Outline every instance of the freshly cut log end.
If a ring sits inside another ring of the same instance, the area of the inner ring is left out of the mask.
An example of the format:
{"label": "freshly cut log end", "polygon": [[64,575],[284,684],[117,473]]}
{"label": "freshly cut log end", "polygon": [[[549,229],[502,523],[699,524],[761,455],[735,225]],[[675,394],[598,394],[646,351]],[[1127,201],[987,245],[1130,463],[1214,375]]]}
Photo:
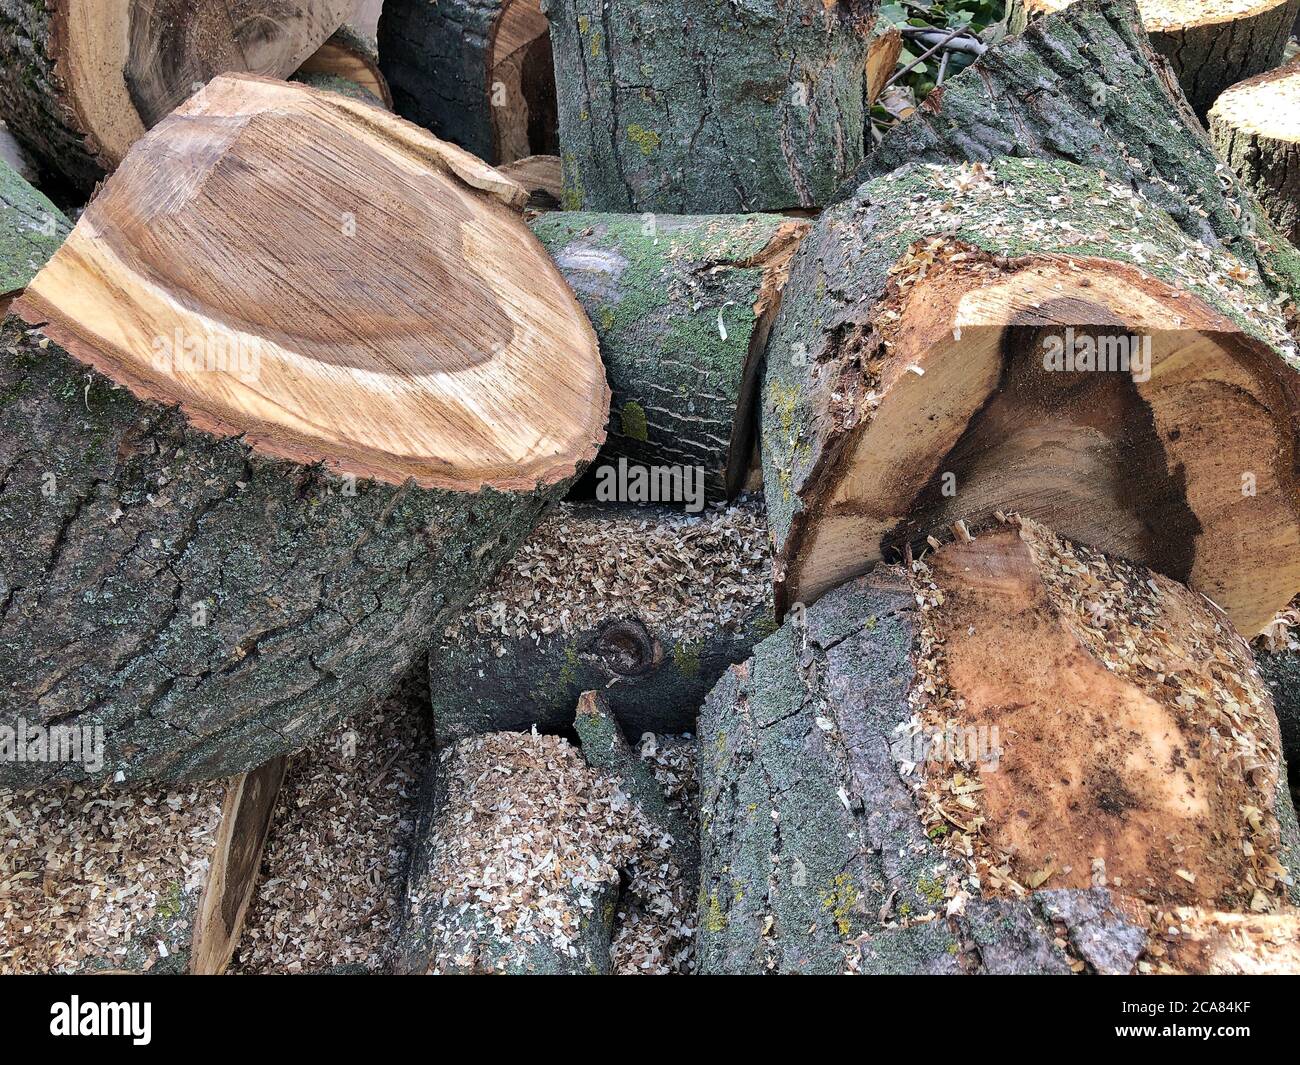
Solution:
{"label": "freshly cut log end", "polygon": [[[220,77],[139,142],[14,309],[46,333],[40,343],[10,328],[1,362],[0,453],[5,470],[0,550],[8,610],[0,627],[0,720],[104,725],[109,748],[103,774],[166,779],[232,775],[304,744],[331,721],[367,708],[398,682],[435,629],[509,557],[551,501],[564,494],[603,442],[609,392],[587,318],[518,213],[524,191],[473,157],[372,106],[279,81]],[[78,774],[77,766],[28,763],[0,765],[0,782],[19,785]]]}
{"label": "freshly cut log end", "polygon": [[260,860],[286,763],[280,758],[233,780],[168,791],[94,789],[81,785],[22,793],[0,792],[1,845],[18,872],[36,874],[11,883],[0,970],[8,973],[90,972],[219,974],[225,971],[237,946],[259,873]]}
{"label": "freshly cut log end", "polygon": [[437,638],[428,657],[435,736],[440,749],[473,734],[505,730],[563,732],[571,727],[574,704],[584,690],[599,689],[628,737],[693,731],[700,703],[727,667],[748,658],[755,644],[774,630],[766,537],[761,507],[748,502],[693,517],[665,508],[558,504],[502,571]]}
{"label": "freshly cut log end", "polygon": [[[1231,85],[1274,67],[1281,61],[1286,44],[1300,14],[1300,0],[1137,0],[1142,20],[1156,50],[1169,62],[1194,110],[1203,118],[1221,93]],[[1013,27],[1022,27],[1035,16],[1061,11],[1075,0],[1013,0]]]}
{"label": "freshly cut log end", "polygon": [[701,473],[709,501],[735,498],[744,485],[753,458],[755,397],[763,355],[794,252],[808,228],[808,222],[767,215],[639,216],[563,211],[539,217],[532,226],[583,305],[596,331],[612,392],[611,418],[601,469],[621,458],[656,477],[675,468]]}
{"label": "freshly cut log end", "polygon": [[387,109],[393,110],[393,100],[391,92],[379,65],[376,42],[363,37],[350,27],[345,25],[337,30],[297,71],[296,77],[309,82],[311,77],[329,77],[342,79],[355,84],[383,103]]}
{"label": "freshly cut log end", "polygon": [[85,190],[119,163],[134,142],[214,75],[245,71],[276,77],[288,76],[320,47],[348,16],[353,0],[246,0],[236,5],[221,0],[4,0],[0,12],[8,26],[0,34],[0,112],[15,135],[45,163]]}
{"label": "freshly cut log end", "polygon": [[1226,279],[1194,265],[1194,246],[1166,216],[1098,175],[1071,167],[1001,159],[990,168],[909,168],[863,186],[850,202],[825,213],[798,253],[769,351],[762,417],[765,484],[778,564],[778,610],[806,604],[876,563],[923,547],[928,534],[959,520],[984,522],[1000,510],[1033,516],[1066,534],[1190,584],[1220,605],[1244,633],[1257,634],[1300,588],[1300,527],[1296,443],[1300,390],[1295,349],[1259,278],[1238,263]]}
{"label": "freshly cut log end", "polygon": [[823,206],[862,159],[867,129],[866,82],[869,68],[876,77],[888,56],[878,31],[876,0],[812,4],[799,0],[647,4],[639,0],[549,0],[567,206],[594,211],[658,211],[682,214],[781,210]]}
{"label": "freshly cut log end", "polygon": [[558,153],[555,76],[547,18],[540,0],[388,0],[379,21],[379,44],[382,67],[392,87],[397,112],[490,162],[507,163],[533,155],[553,155]]}
{"label": "freshly cut log end", "polygon": [[[1214,605],[1165,577],[1068,542],[1027,520],[1011,519],[981,536],[961,537],[909,568],[881,567],[798,613],[719,683],[702,710],[700,726],[702,855],[699,949],[702,972],[1130,972],[1138,964],[1154,913],[1183,905],[1238,912],[1283,912],[1294,898],[1298,835],[1271,704],[1244,641]],[[1074,930],[1066,937],[1050,931],[1058,921]]]}
{"label": "freshly cut log end", "polygon": [[60,245],[70,231],[70,225],[64,216],[45,196],[30,185],[5,162],[0,161],[0,316],[6,313],[11,300],[20,293]]}
{"label": "freshly cut log end", "polygon": [[1209,114],[1210,129],[1217,148],[1260,203],[1280,232],[1294,244],[1300,244],[1300,61],[1280,70],[1269,72],[1235,86],[1220,96]]}

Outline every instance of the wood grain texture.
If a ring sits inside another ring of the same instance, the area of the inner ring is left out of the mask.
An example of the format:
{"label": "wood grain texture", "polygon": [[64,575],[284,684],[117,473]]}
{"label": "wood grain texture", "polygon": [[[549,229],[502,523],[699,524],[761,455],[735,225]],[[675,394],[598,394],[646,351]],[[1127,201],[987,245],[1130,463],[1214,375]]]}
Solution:
{"label": "wood grain texture", "polygon": [[[16,309],[45,332],[45,340],[10,325],[4,337],[0,413],[0,576],[0,720],[103,725],[108,746],[102,775],[166,780],[234,775],[301,746],[332,721],[368,708],[400,680],[436,629],[510,556],[552,499],[562,496],[602,444],[609,394],[588,321],[515,208],[525,192],[474,158],[373,106],[291,84],[247,77],[219,78],[139,142]],[[69,764],[3,764],[0,782],[29,785],[81,772]],[[190,360],[189,337],[212,362]],[[241,351],[261,362],[223,362]]]}
{"label": "wood grain texture", "polygon": [[[824,213],[797,253],[768,352],[761,431],[765,487],[778,564],[778,609],[812,602],[829,589],[961,518],[978,524],[999,510],[1023,512],[1082,542],[1145,563],[1210,595],[1250,635],[1260,632],[1300,589],[1300,520],[1295,443],[1300,394],[1296,350],[1260,279],[1242,268],[1239,282],[1222,285],[1213,269],[1192,267],[1197,248],[1168,217],[1092,170],[1004,158],[979,169],[910,167],[863,185],[851,199]],[[1107,356],[1088,363],[1048,359],[1050,351],[1080,350],[1082,336]],[[1243,564],[1243,558],[1268,558],[1268,566]]]}
{"label": "wood grain texture", "polygon": [[379,65],[376,40],[362,36],[346,24],[337,30],[298,70],[296,76],[319,75],[338,77],[353,82],[382,102],[390,110],[394,109],[391,91]]}
{"label": "wood grain texture", "polygon": [[339,27],[350,11],[350,0],[59,0],[5,0],[0,10],[0,110],[16,136],[46,164],[86,190],[117,165],[137,138],[215,75],[232,70],[276,77],[288,76]]}

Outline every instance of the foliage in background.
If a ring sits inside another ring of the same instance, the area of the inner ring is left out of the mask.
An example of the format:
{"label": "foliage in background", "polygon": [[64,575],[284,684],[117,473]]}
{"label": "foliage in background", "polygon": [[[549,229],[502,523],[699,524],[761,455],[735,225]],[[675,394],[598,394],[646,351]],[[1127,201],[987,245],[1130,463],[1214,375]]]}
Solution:
{"label": "foliage in background", "polygon": [[[932,29],[945,33],[964,28],[992,45],[1004,32],[1006,0],[889,0],[881,6],[882,18],[902,29]],[[933,90],[938,82],[969,66],[975,57],[967,53],[945,49],[918,63],[917,59],[927,51],[929,46],[914,39],[905,39],[898,70],[907,72],[891,85],[888,95],[872,117],[877,121],[889,125]]]}

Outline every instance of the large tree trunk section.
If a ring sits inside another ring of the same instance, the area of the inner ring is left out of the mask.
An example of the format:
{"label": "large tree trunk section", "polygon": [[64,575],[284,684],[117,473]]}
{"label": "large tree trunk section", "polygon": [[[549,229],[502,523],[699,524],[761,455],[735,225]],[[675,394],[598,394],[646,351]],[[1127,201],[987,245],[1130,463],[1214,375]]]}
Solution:
{"label": "large tree trunk section", "polygon": [[503,730],[562,732],[570,727],[575,703],[583,691],[600,689],[628,737],[692,731],[702,699],[729,666],[747,659],[754,645],[774,629],[763,522],[751,506],[710,512],[701,519],[660,508],[565,505],[544,521],[510,564],[441,635],[428,656],[435,733],[440,749],[476,733]]}
{"label": "large tree trunk section", "polygon": [[1218,100],[1209,116],[1211,133],[1220,152],[1257,199],[1281,233],[1294,243],[1300,245],[1300,61],[1283,69],[1264,74],[1227,90]]}
{"label": "large tree trunk section", "polygon": [[1000,510],[1021,512],[1087,544],[1146,564],[1211,596],[1249,636],[1258,633],[1300,590],[1300,505],[1296,448],[1300,390],[1295,349],[1263,283],[1250,271],[1198,255],[1199,247],[1167,216],[1103,175],[1068,164],[1001,159],[986,167],[909,167],[866,184],[819,219],[797,254],[769,346],[762,416],[764,481],[778,566],[778,612],[817,597],[957,519],[981,522]]}
{"label": "large tree trunk section", "polygon": [[566,211],[543,215],[532,226],[582,303],[596,331],[612,393],[610,427],[601,458],[606,466],[622,458],[651,472],[676,467],[702,471],[709,501],[734,498],[743,486],[751,465],[754,443],[753,409],[763,353],[795,250],[809,223],[767,215],[642,217]]}
{"label": "large tree trunk section", "polygon": [[621,788],[613,778],[590,768],[577,748],[562,738],[521,733],[496,733],[464,740],[443,752],[429,774],[394,952],[393,970],[399,974],[610,974],[610,948],[621,867],[631,855],[632,841],[614,804]]}
{"label": "large tree trunk section", "polygon": [[[171,792],[94,790],[78,784],[45,791],[0,794],[0,844],[18,878],[6,885],[6,936],[0,955],[0,972],[141,972],[213,975],[224,972],[236,948],[259,873],[261,855],[285,769],[284,757],[232,780]],[[39,841],[22,838],[28,831],[42,833]]]}
{"label": "large tree trunk section", "polygon": [[297,70],[296,77],[305,81],[315,77],[329,77],[340,78],[355,84],[383,103],[391,111],[393,107],[393,98],[387,82],[380,68],[376,42],[362,36],[348,26],[342,26]]}
{"label": "large tree trunk section", "polygon": [[575,206],[597,211],[658,211],[685,214],[812,208],[824,204],[861,159],[867,127],[865,73],[876,36],[876,0],[846,0],[816,4],[800,0],[722,2],[646,3],[641,0],[546,0],[556,64],[560,135],[567,194]]}
{"label": "large tree trunk section", "polygon": [[397,112],[491,162],[504,163],[539,154],[555,154],[558,149],[555,79],[547,21],[539,0],[387,0],[379,21],[380,62],[392,88]]}
{"label": "large tree trunk section", "polygon": [[[1233,84],[1275,67],[1281,61],[1288,39],[1300,13],[1300,0],[1160,0],[1138,0],[1141,20],[1156,50],[1169,62],[1189,102],[1199,116],[1204,117],[1221,93]],[[1018,33],[1033,17],[1066,9],[1074,0],[1012,0],[1011,30]]]}
{"label": "large tree trunk section", "polygon": [[989,50],[891,131],[844,190],[846,196],[867,178],[884,176],[909,163],[987,162],[1002,156],[1063,160],[1103,171],[1121,184],[1127,182],[1176,220],[1188,235],[1216,250],[1222,248],[1250,268],[1258,269],[1272,290],[1285,298],[1293,335],[1300,337],[1300,255],[1275,232],[1236,179],[1225,181],[1222,163],[1141,28],[1134,0],[1078,0],[1061,13],[1036,20],[1028,31]]}
{"label": "large tree trunk section", "polygon": [[0,0],[0,113],[14,134],[46,164],[86,191],[123,159],[132,144],[215,74],[249,71],[271,76],[288,76],[344,22],[353,0],[92,0]]}
{"label": "large tree trunk section", "polygon": [[[602,443],[609,398],[594,336],[583,312],[516,210],[525,193],[474,158],[377,108],[282,81],[220,77],[139,142],[14,308],[62,348],[7,330],[0,366],[0,468],[4,469],[0,545],[4,613],[0,625],[0,721],[104,726],[108,747],[103,773],[168,780],[230,775],[304,744],[331,721],[369,707],[395,685],[436,630],[512,554],[551,500],[565,492]],[[79,773],[77,766],[2,764],[0,784],[24,786]]]}
{"label": "large tree trunk section", "polygon": [[[699,961],[702,972],[1131,971],[1140,959],[1148,925],[1173,906],[1241,912],[1283,910],[1297,861],[1297,831],[1268,692],[1253,671],[1248,647],[1217,608],[1170,580],[1067,542],[1028,521],[1013,520],[971,540],[964,536],[909,570],[887,566],[833,592],[759,645],[752,661],[729,672],[705,704],[700,723],[702,850]],[[1054,944],[1050,928],[1058,919],[1071,929]]]}
{"label": "large tree trunk section", "polygon": [[20,293],[57,249],[70,231],[70,225],[64,216],[46,197],[31,186],[5,162],[0,161],[0,318],[5,314],[12,299]]}

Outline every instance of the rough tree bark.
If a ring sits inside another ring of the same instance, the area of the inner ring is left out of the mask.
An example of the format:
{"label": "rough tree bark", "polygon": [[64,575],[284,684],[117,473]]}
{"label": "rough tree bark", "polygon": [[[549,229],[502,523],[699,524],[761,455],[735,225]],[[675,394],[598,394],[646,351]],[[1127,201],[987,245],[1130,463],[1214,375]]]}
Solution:
{"label": "rough tree bark", "polygon": [[972,540],[963,537],[912,568],[884,567],[831,593],[758,646],[752,661],[729,672],[705,703],[700,724],[702,847],[699,960],[701,972],[1126,972],[1165,963],[1162,913],[1181,907],[1245,913],[1285,908],[1300,845],[1269,695],[1251,667],[1249,648],[1215,607],[1170,580],[1066,542],[1030,522],[1012,521]]}
{"label": "rough tree bark", "polygon": [[876,32],[876,0],[842,0],[826,3],[797,0],[649,4],[636,0],[546,0],[555,55],[560,131],[567,197],[571,206],[600,211],[660,211],[683,214],[734,211],[774,211],[821,206],[861,160],[867,128],[864,73],[870,62],[892,66],[898,52],[896,35]]}
{"label": "rough tree bark", "polygon": [[1064,161],[1102,170],[1119,182],[1126,182],[1178,222],[1191,238],[1216,251],[1223,248],[1260,273],[1273,291],[1283,297],[1293,336],[1300,338],[1300,253],[1276,233],[1237,180],[1226,173],[1207,136],[1140,27],[1134,0],[1077,0],[1062,12],[1039,19],[1021,36],[1007,39],[945,85],[891,132],[843,191],[846,196],[867,178],[883,176],[908,163],[987,162],[1002,155]]}
{"label": "rough tree bark", "polygon": [[[609,394],[587,318],[517,212],[525,193],[477,160],[377,108],[281,81],[220,77],[139,142],[14,309],[49,339],[7,327],[0,367],[0,723],[103,725],[108,746],[102,775],[170,779],[228,776],[302,744],[327,723],[367,707],[394,686],[438,627],[511,555],[551,500],[564,493],[602,443]],[[0,765],[0,785],[28,785],[81,772],[75,765]],[[204,161],[201,183],[190,176],[188,159]]]}
{"label": "rough tree bark", "polygon": [[[1137,0],[1142,22],[1156,50],[1168,61],[1193,109],[1203,118],[1222,92],[1232,85],[1276,66],[1281,60],[1288,40],[1300,14],[1300,0],[1141,0]],[[1075,0],[1011,0],[1010,29],[1017,34],[1035,17],[1062,10]]]}
{"label": "rough tree bark", "polygon": [[538,0],[388,0],[378,22],[381,65],[391,85],[397,112],[493,163],[506,163],[535,154],[555,154],[558,148],[554,71],[547,22]]}
{"label": "rough tree bark", "polygon": [[531,225],[585,308],[596,332],[612,393],[611,422],[602,458],[654,468],[677,466],[703,469],[709,500],[733,499],[744,485],[753,458],[755,394],[765,346],[795,250],[809,223],[765,215],[643,217],[566,211],[541,216]]}
{"label": "rough tree bark", "polygon": [[[695,590],[676,586],[683,572],[702,575],[699,580],[734,588],[732,572],[766,573],[767,558],[749,558],[720,519],[700,521],[669,509],[572,505],[547,519],[512,564],[433,645],[428,656],[435,738],[440,749],[479,732],[538,729],[557,733],[571,726],[574,704],[584,690],[600,690],[628,736],[691,732],[702,700],[728,666],[744,660],[775,627],[766,578],[753,577],[727,616],[690,616]],[[574,602],[571,629],[550,631],[548,617],[536,615],[570,602],[585,587],[593,602]],[[618,573],[631,576],[643,568],[645,581],[624,597],[612,585]],[[562,545],[567,559],[553,559],[546,544]],[[696,547],[701,532],[716,544],[707,548]],[[499,627],[476,624],[481,616],[496,618]],[[734,556],[720,566],[718,554]]]}
{"label": "rough tree bark", "polygon": [[252,70],[270,76],[288,76],[344,22],[353,0],[186,0],[0,0],[0,114],[18,139],[50,167],[86,191],[118,164],[135,141],[215,74]]}
{"label": "rough tree bark", "polygon": [[5,314],[12,299],[21,292],[60,245],[70,230],[69,223],[63,215],[45,196],[30,185],[6,163],[0,160],[0,318]]}
{"label": "rough tree bark", "polygon": [[349,26],[343,25],[296,71],[295,78],[312,85],[317,78],[337,78],[352,82],[381,102],[389,110],[393,110],[393,98],[387,82],[380,68],[376,41],[363,36]]}
{"label": "rough tree bark", "polygon": [[1265,73],[1225,91],[1209,113],[1210,131],[1222,156],[1255,197],[1279,231],[1293,243],[1300,244],[1300,60],[1283,69]]}
{"label": "rough tree bark", "polygon": [[1099,173],[1066,164],[1003,159],[986,166],[909,167],[861,186],[851,199],[825,212],[800,246],[769,346],[762,413],[764,483],[777,562],[778,617],[796,601],[809,605],[826,591],[957,519],[982,521],[998,510],[1024,512],[1081,541],[1146,564],[1211,596],[1250,636],[1260,632],[1300,589],[1300,523],[1296,437],[1300,390],[1295,347],[1258,276],[1226,257],[1207,259],[1171,218]]}

